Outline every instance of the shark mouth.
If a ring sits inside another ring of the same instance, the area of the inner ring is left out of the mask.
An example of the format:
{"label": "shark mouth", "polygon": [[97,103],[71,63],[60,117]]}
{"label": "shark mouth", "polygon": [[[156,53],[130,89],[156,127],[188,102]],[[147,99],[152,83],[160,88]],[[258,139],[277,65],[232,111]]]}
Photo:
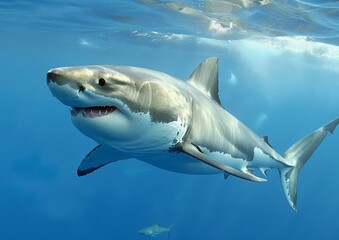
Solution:
{"label": "shark mouth", "polygon": [[96,106],[94,107],[89,107],[85,108],[77,107],[73,107],[71,110],[71,115],[74,117],[78,116],[80,113],[85,118],[92,118],[101,117],[109,114],[115,111],[118,108],[111,106]]}

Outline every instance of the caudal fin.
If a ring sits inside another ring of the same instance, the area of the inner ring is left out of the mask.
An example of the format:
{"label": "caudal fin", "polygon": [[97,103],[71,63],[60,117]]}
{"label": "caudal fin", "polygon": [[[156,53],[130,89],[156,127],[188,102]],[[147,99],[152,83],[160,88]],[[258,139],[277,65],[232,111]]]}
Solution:
{"label": "caudal fin", "polygon": [[167,234],[168,232],[168,236],[170,239],[170,234],[171,230],[175,224],[175,221],[173,222],[172,223],[168,228],[167,231],[168,229]]}
{"label": "caudal fin", "polygon": [[301,169],[326,136],[328,132],[333,133],[336,127],[339,123],[339,117],[331,122],[322,127],[303,138],[296,143],[287,150],[284,155],[285,163],[292,167],[287,167],[279,169],[281,179],[281,183],[286,197],[291,207],[296,211],[297,191],[297,184],[298,174]]}

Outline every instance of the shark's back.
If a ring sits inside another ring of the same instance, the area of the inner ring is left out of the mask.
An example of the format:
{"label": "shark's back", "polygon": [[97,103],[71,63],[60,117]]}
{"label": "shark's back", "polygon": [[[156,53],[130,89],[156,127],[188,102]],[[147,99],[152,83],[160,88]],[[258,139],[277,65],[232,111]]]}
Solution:
{"label": "shark's back", "polygon": [[188,138],[191,142],[202,148],[208,149],[211,152],[218,152],[230,154],[233,158],[242,159],[248,161],[252,160],[254,156],[254,149],[259,148],[278,160],[282,160],[281,156],[274,151],[263,138],[258,136],[235,117],[224,109],[221,104],[218,94],[218,70],[216,58],[210,58],[201,64],[194,72],[187,83],[194,87],[191,91],[192,99],[192,123],[189,131]]}

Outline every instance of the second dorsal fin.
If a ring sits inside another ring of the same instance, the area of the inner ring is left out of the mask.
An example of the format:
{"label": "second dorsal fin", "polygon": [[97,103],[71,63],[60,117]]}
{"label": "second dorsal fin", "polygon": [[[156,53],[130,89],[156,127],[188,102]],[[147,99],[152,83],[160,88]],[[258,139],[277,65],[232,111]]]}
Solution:
{"label": "second dorsal fin", "polygon": [[267,144],[272,148],[273,148],[269,141],[268,136],[263,136],[262,138],[266,144]]}
{"label": "second dorsal fin", "polygon": [[221,104],[218,93],[218,59],[215,57],[211,57],[202,62],[195,70],[191,75],[188,80],[189,83],[202,92],[210,98],[216,102],[221,105]]}

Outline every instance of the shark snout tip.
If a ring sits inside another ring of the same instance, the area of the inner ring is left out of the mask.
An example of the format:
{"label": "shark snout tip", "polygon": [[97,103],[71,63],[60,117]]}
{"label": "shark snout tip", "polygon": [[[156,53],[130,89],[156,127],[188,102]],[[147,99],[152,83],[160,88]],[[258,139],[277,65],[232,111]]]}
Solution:
{"label": "shark snout tip", "polygon": [[48,71],[47,74],[46,78],[47,82],[47,83],[54,82],[55,82],[56,79],[60,76],[55,69],[52,69]]}

